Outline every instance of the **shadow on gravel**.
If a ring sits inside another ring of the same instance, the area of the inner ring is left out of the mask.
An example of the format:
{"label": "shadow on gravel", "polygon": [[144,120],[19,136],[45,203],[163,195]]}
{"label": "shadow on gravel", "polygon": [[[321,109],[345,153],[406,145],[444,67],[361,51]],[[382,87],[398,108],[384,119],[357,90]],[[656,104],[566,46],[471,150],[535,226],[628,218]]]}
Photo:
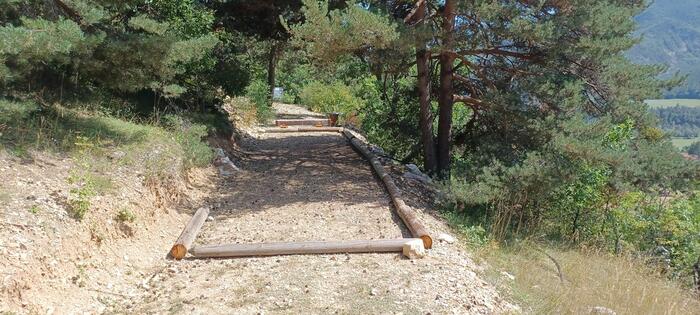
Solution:
{"label": "shadow on gravel", "polygon": [[[243,144],[243,149],[251,154],[241,162],[242,171],[228,178],[221,178],[221,194],[209,203],[216,205],[211,213],[215,220],[232,219],[259,214],[279,209],[297,206],[302,207],[317,203],[329,202],[334,207],[349,207],[361,205],[365,209],[381,208],[401,230],[404,237],[410,237],[410,234],[394,211],[389,198],[380,182],[373,173],[369,164],[351,148],[343,136],[333,133],[298,134],[297,133],[272,135],[268,138],[256,139]],[[262,220],[275,217],[268,214]]]}

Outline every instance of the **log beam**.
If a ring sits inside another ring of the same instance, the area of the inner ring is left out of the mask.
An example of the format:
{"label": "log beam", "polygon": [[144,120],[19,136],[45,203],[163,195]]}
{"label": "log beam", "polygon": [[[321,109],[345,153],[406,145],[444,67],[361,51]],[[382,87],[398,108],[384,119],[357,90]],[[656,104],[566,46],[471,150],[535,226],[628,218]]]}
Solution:
{"label": "log beam", "polygon": [[337,241],[317,241],[295,242],[283,242],[248,244],[232,244],[216,245],[198,246],[190,250],[193,256],[199,258],[224,257],[242,257],[265,256],[284,255],[307,254],[323,254],[356,253],[393,252],[403,252],[405,245],[417,239],[388,239],[384,240],[359,240]]}
{"label": "log beam", "polygon": [[366,144],[361,140],[349,129],[344,129],[342,132],[352,145],[356,149],[369,161],[377,175],[383,182],[393,202],[398,214],[404,223],[409,229],[414,237],[422,239],[425,248],[429,250],[432,246],[432,238],[425,227],[418,219],[414,211],[402,200],[400,191],[391,177],[385,170],[375,155],[367,149]]}
{"label": "log beam", "polygon": [[276,126],[318,126],[318,125],[325,126],[329,126],[329,119],[276,119],[275,122]]}
{"label": "log beam", "polygon": [[209,208],[203,207],[198,209],[188,222],[173,246],[170,251],[170,256],[178,260],[184,258],[187,253],[209,214]]}
{"label": "log beam", "polygon": [[308,127],[301,126],[297,127],[275,128],[268,128],[264,129],[264,132],[269,133],[283,133],[306,132],[342,132],[344,128],[340,127]]}

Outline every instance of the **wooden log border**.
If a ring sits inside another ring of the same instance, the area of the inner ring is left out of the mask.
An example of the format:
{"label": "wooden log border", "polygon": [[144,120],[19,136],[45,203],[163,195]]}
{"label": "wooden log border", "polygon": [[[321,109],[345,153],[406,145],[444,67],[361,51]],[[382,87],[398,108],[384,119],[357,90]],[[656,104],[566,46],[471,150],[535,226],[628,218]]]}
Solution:
{"label": "wooden log border", "polygon": [[198,209],[188,222],[173,246],[170,251],[170,256],[175,259],[179,260],[185,257],[187,253],[209,214],[209,208],[203,207]]}
{"label": "wooden log border", "polygon": [[239,257],[312,254],[364,253],[403,252],[404,246],[414,240],[420,239],[402,238],[404,239],[349,240],[345,241],[317,241],[295,242],[281,242],[250,244],[231,244],[217,245],[197,246],[191,250],[193,257],[200,258],[225,257]]}
{"label": "wooden log border", "polygon": [[315,127],[293,126],[282,128],[283,127],[272,128],[265,128],[264,131],[266,133],[286,133],[307,132],[342,132],[344,128],[340,127]]}
{"label": "wooden log border", "polygon": [[384,169],[382,165],[374,154],[368,150],[366,143],[356,136],[354,132],[348,129],[344,129],[342,133],[350,142],[354,148],[358,150],[370,163],[377,174],[384,184],[389,194],[400,217],[409,229],[414,237],[422,239],[425,248],[428,249],[432,248],[432,238],[423,224],[418,219],[415,213],[403,200],[399,189],[392,178]]}
{"label": "wooden log border", "polygon": [[282,125],[289,126],[315,126],[320,125],[325,127],[330,126],[329,119],[319,119],[313,118],[315,119],[279,119],[275,120],[275,125],[279,127],[284,126]]}
{"label": "wooden log border", "polygon": [[379,240],[320,241],[296,242],[277,242],[271,243],[208,245],[191,248],[192,244],[209,214],[209,208],[201,208],[197,210],[185,227],[170,251],[170,256],[176,259],[183,259],[188,251],[196,258],[265,256],[303,254],[369,253],[374,252],[403,252],[404,246],[412,241],[420,239],[426,249],[432,248],[432,238],[425,227],[418,219],[414,211],[403,200],[399,189],[377,158],[368,148],[368,144],[359,138],[353,131],[340,127],[300,127],[272,128],[265,128],[266,133],[320,132],[338,132],[345,136],[353,147],[366,159],[370,162],[375,172],[382,181],[390,196],[399,216],[415,238]]}

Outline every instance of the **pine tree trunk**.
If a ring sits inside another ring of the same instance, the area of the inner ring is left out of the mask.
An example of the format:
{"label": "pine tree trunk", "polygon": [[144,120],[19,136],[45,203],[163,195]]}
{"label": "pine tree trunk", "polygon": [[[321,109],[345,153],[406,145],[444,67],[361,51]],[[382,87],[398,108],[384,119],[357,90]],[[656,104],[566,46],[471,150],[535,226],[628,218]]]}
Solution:
{"label": "pine tree trunk", "polygon": [[439,110],[438,133],[437,137],[438,175],[442,178],[447,178],[449,175],[451,156],[451,131],[452,127],[453,97],[453,69],[454,57],[451,53],[454,47],[454,26],[456,11],[456,0],[446,0],[443,15],[443,48],[440,58]]}
{"label": "pine tree trunk", "polygon": [[[421,36],[416,36],[416,53],[417,75],[417,88],[419,97],[420,113],[419,121],[423,148],[424,170],[429,174],[434,174],[437,169],[437,165],[435,147],[433,139],[433,127],[432,111],[430,99],[430,83],[428,61],[429,63],[429,53],[426,48],[426,44],[424,40]],[[426,12],[426,2],[421,2],[416,12],[416,18],[420,20],[417,24],[418,28],[425,23],[421,20],[424,20]]]}
{"label": "pine tree trunk", "polygon": [[277,54],[278,46],[277,42],[273,40],[271,43],[268,62],[267,77],[267,81],[269,89],[269,97],[272,97],[275,84],[275,74],[277,59]]}

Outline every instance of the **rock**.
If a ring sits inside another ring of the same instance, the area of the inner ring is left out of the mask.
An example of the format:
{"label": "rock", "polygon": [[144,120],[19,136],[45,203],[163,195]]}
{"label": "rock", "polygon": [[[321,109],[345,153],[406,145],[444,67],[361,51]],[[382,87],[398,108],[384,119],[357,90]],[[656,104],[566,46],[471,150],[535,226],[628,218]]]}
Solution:
{"label": "rock", "polygon": [[215,148],[215,154],[216,156],[213,162],[215,166],[217,166],[220,176],[228,176],[232,175],[240,170],[229,158],[226,154],[223,149],[219,148]]}
{"label": "rock", "polygon": [[208,216],[206,220],[207,221],[211,221],[209,222],[213,221],[214,221],[214,220],[213,216]]}
{"label": "rock", "polygon": [[108,157],[113,160],[119,160],[125,157],[126,155],[126,153],[122,151],[113,151],[108,154]]}
{"label": "rock", "polygon": [[379,291],[379,290],[375,288],[371,288],[370,293],[371,296],[375,296],[378,295]]}
{"label": "rock", "polygon": [[448,234],[444,233],[440,233],[437,237],[438,240],[446,243],[451,244],[455,242],[456,240],[454,237]]}
{"label": "rock", "polygon": [[422,258],[426,255],[425,250],[422,239],[417,239],[408,242],[403,245],[403,255],[410,259],[415,259]]}
{"label": "rock", "polygon": [[596,306],[591,308],[589,314],[611,315],[616,315],[616,312],[613,310],[606,307],[600,306]]}
{"label": "rock", "polygon": [[431,183],[432,180],[429,177],[425,176],[416,175],[416,174],[409,172],[405,172],[402,176],[407,179],[417,181],[422,183],[427,184]]}
{"label": "rock", "polygon": [[505,271],[502,271],[501,274],[502,275],[512,281],[515,279],[515,276]]}
{"label": "rock", "polygon": [[386,155],[384,151],[381,147],[375,145],[371,145],[369,149],[371,152],[377,155],[382,156]]}
{"label": "rock", "polygon": [[418,166],[414,164],[407,164],[405,165],[409,172],[410,172],[417,175],[423,175],[423,174],[420,170]]}

